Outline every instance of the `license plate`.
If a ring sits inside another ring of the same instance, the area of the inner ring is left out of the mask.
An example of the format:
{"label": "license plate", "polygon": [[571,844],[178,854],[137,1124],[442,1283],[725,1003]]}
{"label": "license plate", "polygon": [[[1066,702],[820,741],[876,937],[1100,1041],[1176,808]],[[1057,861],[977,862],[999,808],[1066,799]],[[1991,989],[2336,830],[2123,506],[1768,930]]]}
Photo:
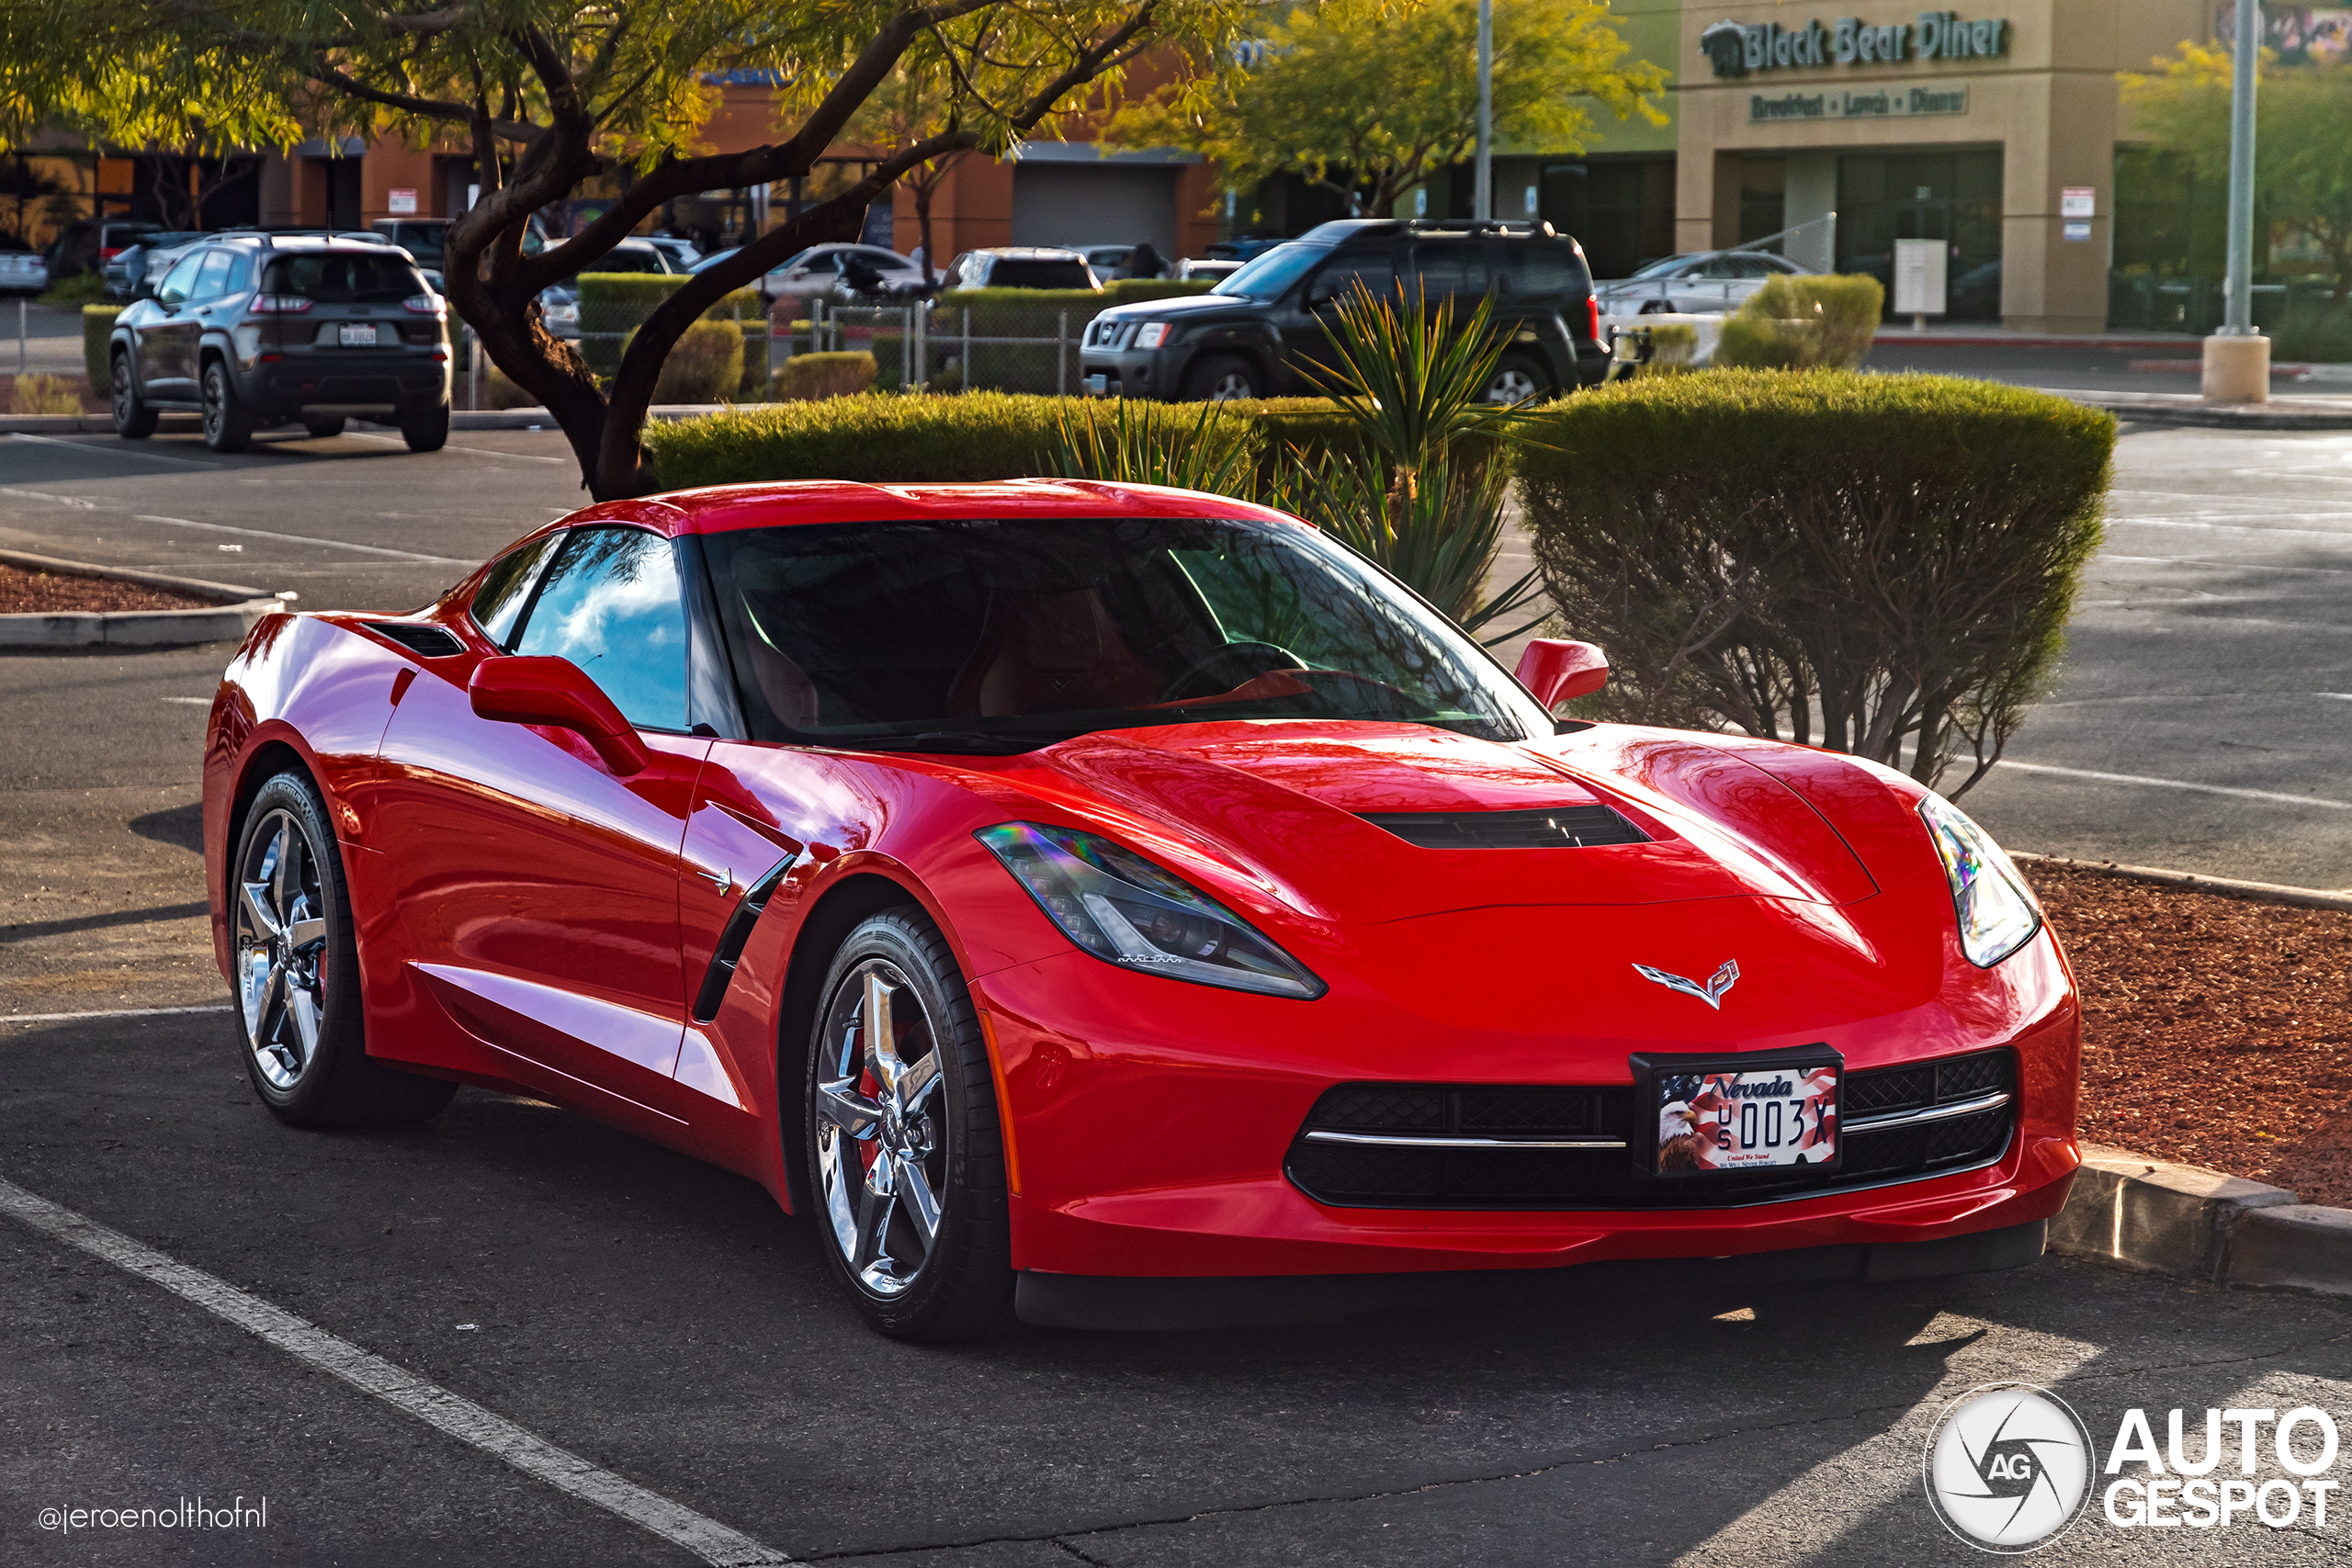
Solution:
{"label": "license plate", "polygon": [[1838,1151],[1838,1072],[1834,1063],[1816,1062],[1764,1068],[1741,1066],[1659,1072],[1653,1080],[1657,1129],[1657,1172],[1662,1178],[1835,1165]]}
{"label": "license plate", "polygon": [[1086,380],[1087,390],[1094,396],[1107,396],[1108,387],[1108,379],[1107,373],[1096,373],[1087,376]]}
{"label": "license plate", "polygon": [[377,346],[379,329],[375,324],[362,323],[358,324],[345,323],[339,327],[340,346]]}

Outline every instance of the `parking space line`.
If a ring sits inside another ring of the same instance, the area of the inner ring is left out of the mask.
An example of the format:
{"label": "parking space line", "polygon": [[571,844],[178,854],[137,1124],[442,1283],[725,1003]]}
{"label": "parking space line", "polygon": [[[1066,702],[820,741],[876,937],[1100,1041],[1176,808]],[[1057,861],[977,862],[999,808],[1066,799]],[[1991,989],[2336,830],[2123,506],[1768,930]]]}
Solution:
{"label": "parking space line", "polygon": [[0,1179],[0,1210],[28,1226],[182,1297],[361,1391],[575,1497],[607,1510],[722,1568],[789,1563],[789,1556],[550,1443],[511,1421],[241,1290],[96,1222]]}
{"label": "parking space line", "polygon": [[303,536],[297,536],[155,514],[133,514],[134,520],[310,545],[429,563],[473,567],[481,563],[392,548]]}
{"label": "parking space line", "polygon": [[2003,757],[1996,765],[2002,769],[2088,781],[2167,788],[2304,807],[2352,810],[2351,802],[2186,781],[2019,762]]}
{"label": "parking space line", "polygon": [[80,442],[21,433],[11,433],[10,440],[60,446],[72,450],[134,459],[191,467],[215,471],[222,470],[231,465],[184,458],[158,453]]}

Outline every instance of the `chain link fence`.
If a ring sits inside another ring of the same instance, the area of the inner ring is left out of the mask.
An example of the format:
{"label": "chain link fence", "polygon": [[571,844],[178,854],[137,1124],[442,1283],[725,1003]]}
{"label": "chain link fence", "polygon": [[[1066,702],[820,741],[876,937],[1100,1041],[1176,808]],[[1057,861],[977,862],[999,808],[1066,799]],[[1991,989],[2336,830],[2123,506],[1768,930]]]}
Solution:
{"label": "chain link fence", "polygon": [[1085,327],[1093,313],[1058,306],[1031,307],[996,303],[982,308],[921,302],[897,306],[852,306],[816,299],[798,321],[776,323],[775,372],[796,353],[868,353],[875,358],[877,390],[897,391],[918,386],[934,391],[981,389],[1067,396],[1081,389],[1080,351]]}

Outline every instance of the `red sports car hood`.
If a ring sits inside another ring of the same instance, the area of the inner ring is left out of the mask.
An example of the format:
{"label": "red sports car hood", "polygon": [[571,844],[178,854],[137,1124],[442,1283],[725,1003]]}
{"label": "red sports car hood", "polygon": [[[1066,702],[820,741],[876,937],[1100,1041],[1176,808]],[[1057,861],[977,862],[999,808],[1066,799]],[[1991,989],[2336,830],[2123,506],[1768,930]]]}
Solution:
{"label": "red sports car hood", "polygon": [[[1183,863],[1203,855],[1312,919],[1374,923],[1445,911],[1503,906],[1636,905],[1758,896],[1840,906],[1871,897],[1878,887],[1844,840],[1804,798],[1753,764],[1689,736],[1625,729],[1599,749],[1582,737],[1572,759],[1552,743],[1501,744],[1408,724],[1255,721],[1094,733],[1035,752],[996,775],[1026,793],[1099,820],[1121,839]],[[1536,849],[1424,848],[1365,819],[1365,814],[1482,813],[1608,805],[1648,836],[1646,842]]]}

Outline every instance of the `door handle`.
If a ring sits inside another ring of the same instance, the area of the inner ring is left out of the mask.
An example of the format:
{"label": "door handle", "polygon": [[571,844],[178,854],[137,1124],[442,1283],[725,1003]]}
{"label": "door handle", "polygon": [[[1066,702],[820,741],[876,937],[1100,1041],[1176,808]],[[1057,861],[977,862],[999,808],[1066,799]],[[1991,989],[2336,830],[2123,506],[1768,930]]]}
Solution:
{"label": "door handle", "polygon": [[726,897],[733,891],[734,884],[730,868],[723,868],[717,871],[698,870],[695,874],[713,884],[719,897]]}

